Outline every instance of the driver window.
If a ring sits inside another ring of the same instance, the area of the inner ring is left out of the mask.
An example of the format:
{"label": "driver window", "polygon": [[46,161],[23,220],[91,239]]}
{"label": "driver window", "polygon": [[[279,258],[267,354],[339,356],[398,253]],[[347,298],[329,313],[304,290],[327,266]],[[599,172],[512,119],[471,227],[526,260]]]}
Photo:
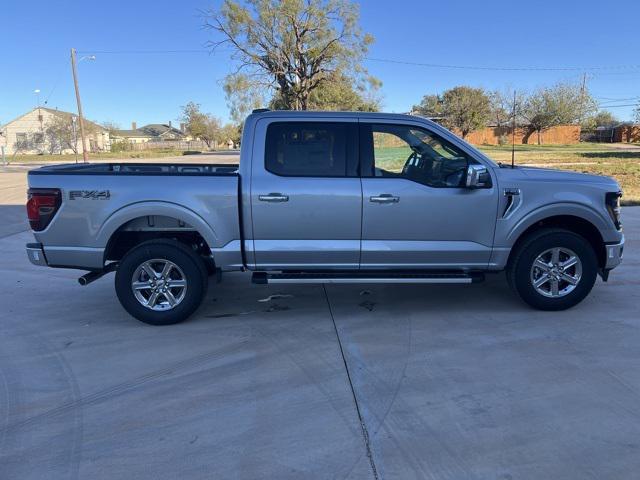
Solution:
{"label": "driver window", "polygon": [[388,174],[395,176],[401,174],[406,161],[412,153],[409,144],[393,133],[373,130],[374,160],[375,176],[390,176]]}
{"label": "driver window", "polygon": [[390,125],[377,124],[371,126],[373,145],[373,176],[378,177],[395,177],[404,178],[433,187],[459,187],[463,185],[467,167],[470,161],[465,153],[447,141],[426,130],[412,126]]}

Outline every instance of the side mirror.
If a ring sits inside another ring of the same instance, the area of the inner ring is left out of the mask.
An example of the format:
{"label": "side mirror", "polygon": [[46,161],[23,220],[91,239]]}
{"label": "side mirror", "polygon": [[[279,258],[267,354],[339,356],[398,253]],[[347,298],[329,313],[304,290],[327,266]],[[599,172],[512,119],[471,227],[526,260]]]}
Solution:
{"label": "side mirror", "polygon": [[476,164],[472,164],[467,166],[466,180],[465,184],[466,188],[487,188],[491,186],[491,179],[487,167],[480,165]]}

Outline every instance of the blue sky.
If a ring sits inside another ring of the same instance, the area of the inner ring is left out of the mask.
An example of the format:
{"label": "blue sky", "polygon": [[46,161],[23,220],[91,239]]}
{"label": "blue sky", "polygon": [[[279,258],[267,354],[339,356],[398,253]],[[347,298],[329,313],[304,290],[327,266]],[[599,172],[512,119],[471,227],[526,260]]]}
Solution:
{"label": "blue sky", "polygon": [[[640,18],[640,1],[622,0],[610,4],[573,1],[502,2],[401,0],[387,1],[361,1],[361,27],[376,38],[368,57],[422,63],[498,67],[637,66],[633,68],[586,70],[590,91],[604,105],[622,105],[636,102],[628,99],[640,97],[640,36],[637,25]],[[0,124],[10,120],[37,105],[34,89],[41,89],[41,102],[68,111],[76,110],[69,61],[69,48],[74,47],[81,52],[131,50],[199,50],[211,36],[203,29],[199,11],[219,5],[219,1],[184,0],[178,3],[144,0],[97,2],[35,0],[4,2],[0,13]],[[80,84],[86,117],[99,121],[114,121],[126,129],[132,120],[139,124],[176,121],[182,105],[192,100],[201,104],[204,110],[225,119],[229,116],[220,82],[231,69],[227,52],[212,55],[206,53],[122,54],[96,53],[96,60],[79,63]],[[423,96],[462,84],[494,89],[510,88],[529,89],[559,81],[580,82],[583,71],[502,71],[432,68],[367,60],[368,71],[383,81],[382,95],[384,111],[404,112]],[[610,109],[623,120],[631,119],[633,106]]]}

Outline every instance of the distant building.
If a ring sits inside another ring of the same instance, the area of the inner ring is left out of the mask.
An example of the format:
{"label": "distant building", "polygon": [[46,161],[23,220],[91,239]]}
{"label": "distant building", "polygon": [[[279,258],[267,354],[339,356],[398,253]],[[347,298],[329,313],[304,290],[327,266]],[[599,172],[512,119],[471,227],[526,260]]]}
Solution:
{"label": "distant building", "polygon": [[112,131],[111,136],[114,141],[126,141],[130,143],[141,143],[167,141],[176,141],[189,140],[184,131],[176,128],[170,124],[149,124],[137,129],[136,122],[132,122],[131,129],[127,130],[116,130]]}
{"label": "distant building", "polygon": [[[82,151],[82,143],[79,123],[75,114],[55,109],[43,107],[37,107],[32,110],[1,126],[0,127],[0,147],[4,147],[6,155],[11,155],[15,153],[33,154],[46,153],[73,153],[75,147],[78,152]],[[93,152],[109,150],[110,146],[109,132],[103,127],[85,119],[87,146]],[[59,132],[58,136],[49,135],[49,128],[57,119],[65,131]]]}

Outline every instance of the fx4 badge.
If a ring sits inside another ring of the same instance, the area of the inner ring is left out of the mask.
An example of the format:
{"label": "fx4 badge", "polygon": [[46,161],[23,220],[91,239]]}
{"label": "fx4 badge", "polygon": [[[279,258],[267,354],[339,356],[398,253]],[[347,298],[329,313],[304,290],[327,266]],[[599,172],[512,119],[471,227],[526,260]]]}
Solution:
{"label": "fx4 badge", "polygon": [[72,200],[80,199],[103,200],[108,200],[110,197],[110,190],[95,190],[91,191],[79,190],[73,190],[69,192],[69,199]]}

